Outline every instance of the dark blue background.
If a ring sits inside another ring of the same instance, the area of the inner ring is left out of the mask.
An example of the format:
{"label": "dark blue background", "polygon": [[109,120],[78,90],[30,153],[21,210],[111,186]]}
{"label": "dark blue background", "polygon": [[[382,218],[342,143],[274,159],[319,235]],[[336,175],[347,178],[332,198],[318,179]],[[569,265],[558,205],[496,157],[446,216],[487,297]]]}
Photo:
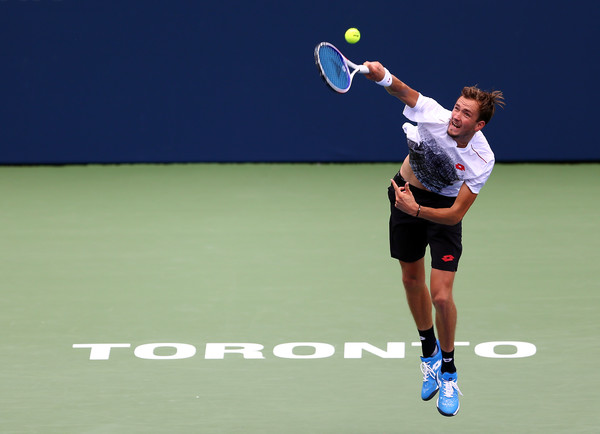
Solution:
{"label": "dark blue background", "polygon": [[[1,45],[0,164],[58,163],[282,161],[400,161],[407,150],[401,127],[403,105],[376,85],[359,76],[348,94],[336,95],[321,82],[313,61],[313,47],[322,40],[334,43],[353,61],[379,60],[409,85],[450,108],[464,85],[476,84],[485,89],[502,89],[508,103],[484,130],[499,161],[567,161],[600,160],[595,128],[598,94],[599,1],[398,1],[394,2],[310,1],[77,0],[0,0],[0,27]],[[359,27],[363,37],[357,45],[349,45],[342,38],[347,27]]]}

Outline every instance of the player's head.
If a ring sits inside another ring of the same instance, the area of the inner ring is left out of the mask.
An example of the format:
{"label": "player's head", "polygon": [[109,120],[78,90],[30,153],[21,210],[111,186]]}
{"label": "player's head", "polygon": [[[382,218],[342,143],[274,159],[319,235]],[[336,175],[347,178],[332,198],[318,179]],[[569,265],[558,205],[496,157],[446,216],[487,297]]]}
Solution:
{"label": "player's head", "polygon": [[478,121],[482,121],[488,124],[493,116],[494,114],[496,105],[504,106],[504,98],[501,91],[497,91],[487,92],[480,89],[476,86],[469,86],[462,89],[461,96],[468,100],[473,100],[477,102],[479,107]]}
{"label": "player's head", "polygon": [[482,129],[491,119],[494,113],[496,104],[503,105],[503,97],[501,91],[487,92],[483,91],[475,86],[463,88],[461,95],[456,102],[452,112],[447,132],[449,136],[453,138],[461,145],[465,145],[470,141],[474,134]]}

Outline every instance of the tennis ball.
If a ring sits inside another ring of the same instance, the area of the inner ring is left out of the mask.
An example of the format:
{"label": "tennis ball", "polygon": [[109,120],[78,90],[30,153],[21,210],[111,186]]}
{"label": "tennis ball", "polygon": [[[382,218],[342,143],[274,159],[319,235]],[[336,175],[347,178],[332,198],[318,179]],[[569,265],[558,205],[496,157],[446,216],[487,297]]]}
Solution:
{"label": "tennis ball", "polygon": [[345,38],[348,43],[353,44],[357,43],[360,39],[360,33],[358,29],[356,28],[349,28],[345,33]]}

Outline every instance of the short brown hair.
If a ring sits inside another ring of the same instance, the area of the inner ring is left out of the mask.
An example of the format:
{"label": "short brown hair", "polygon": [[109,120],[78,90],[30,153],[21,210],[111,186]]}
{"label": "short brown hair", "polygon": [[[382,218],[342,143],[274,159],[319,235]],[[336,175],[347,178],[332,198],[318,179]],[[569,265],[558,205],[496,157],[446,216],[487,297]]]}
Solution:
{"label": "short brown hair", "polygon": [[498,105],[504,107],[505,104],[503,95],[501,91],[497,91],[487,92],[480,89],[476,86],[470,86],[462,88],[462,95],[464,98],[477,101],[479,105],[479,116],[478,121],[483,120],[487,125],[493,116],[495,111],[495,106]]}

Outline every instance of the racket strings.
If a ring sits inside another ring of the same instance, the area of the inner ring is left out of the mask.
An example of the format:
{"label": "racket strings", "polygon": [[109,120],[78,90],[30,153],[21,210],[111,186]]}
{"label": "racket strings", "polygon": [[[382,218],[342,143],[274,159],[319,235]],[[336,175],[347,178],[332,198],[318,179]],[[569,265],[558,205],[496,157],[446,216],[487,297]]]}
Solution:
{"label": "racket strings", "polygon": [[328,46],[322,46],[319,50],[319,61],[321,65],[323,73],[330,82],[339,89],[347,89],[350,84],[350,75],[347,67],[341,55],[334,49]]}

